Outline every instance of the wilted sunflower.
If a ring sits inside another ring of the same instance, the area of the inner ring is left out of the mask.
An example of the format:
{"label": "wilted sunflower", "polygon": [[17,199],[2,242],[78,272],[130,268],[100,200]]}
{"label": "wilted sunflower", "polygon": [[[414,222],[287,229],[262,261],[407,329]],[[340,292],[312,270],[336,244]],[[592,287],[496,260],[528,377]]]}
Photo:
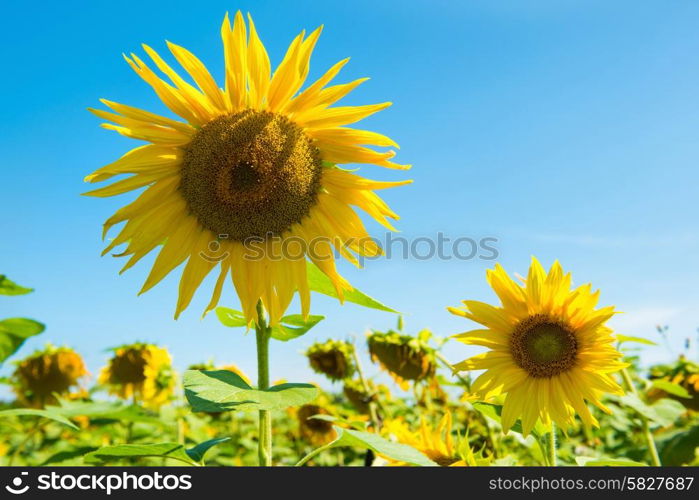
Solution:
{"label": "wilted sunflower", "polygon": [[372,360],[380,362],[381,366],[392,376],[401,387],[407,388],[407,381],[417,381],[431,378],[435,374],[436,362],[434,350],[427,343],[431,333],[427,330],[423,330],[415,337],[404,335],[394,331],[384,332],[372,332],[368,337],[368,347]]}
{"label": "wilted sunflower", "polygon": [[369,404],[371,401],[375,401],[377,398],[375,387],[372,381],[366,381],[372,394],[368,394],[362,381],[358,379],[354,380],[345,380],[343,387],[343,392],[345,396],[358,412],[365,415],[370,413]]}
{"label": "wilted sunflower", "polygon": [[488,352],[475,356],[455,365],[454,370],[487,370],[473,382],[472,392],[483,399],[506,392],[502,417],[503,428],[508,431],[520,416],[524,433],[528,434],[540,418],[544,426],[553,421],[564,427],[573,426],[576,412],[587,425],[599,426],[586,404],[586,400],[606,412],[611,411],[600,402],[603,393],[623,394],[623,390],[610,374],[628,365],[619,361],[621,355],[613,345],[615,340],[611,329],[604,325],[615,313],[613,305],[595,310],[600,291],[592,292],[590,283],[571,290],[571,274],[565,274],[559,263],[555,261],[548,274],[534,257],[523,286],[512,280],[500,265],[486,273],[488,282],[500,299],[502,306],[492,306],[483,302],[467,300],[462,308],[448,308],[452,313],[472,320],[487,327],[453,336],[460,342],[488,347]]}
{"label": "wilted sunflower", "polygon": [[343,380],[352,376],[356,369],[354,358],[354,346],[350,343],[331,339],[323,343],[315,343],[305,353],[309,360],[311,368],[317,373],[323,374],[332,380]]}
{"label": "wilted sunflower", "polygon": [[321,32],[320,27],[306,37],[304,31],[294,39],[279,67],[272,73],[269,58],[250,17],[248,27],[238,11],[232,29],[227,15],[221,28],[225,61],[225,84],[221,90],[202,62],[186,49],[168,42],[169,49],[194,83],[187,82],[150,47],[142,46],[157,68],[170,80],[162,80],[139,56],[124,57],[133,70],[150,85],[166,106],[183,120],[175,120],[107,100],[101,101],[115,112],[91,110],[95,115],[113,122],[102,125],[128,137],[148,142],[85,178],[89,182],[100,182],[125,173],[132,176],[86,194],[103,198],[147,187],[136,200],[117,211],[104,225],[104,234],[117,223],[127,223],[102,254],[126,243],[126,249],[118,256],[130,256],[122,272],[156,248],[162,246],[140,294],[150,289],[186,260],[181,278],[175,318],[186,308],[205,277],[218,265],[218,278],[207,312],[216,306],[229,271],[247,320],[253,321],[257,302],[261,299],[274,326],[298,290],[304,316],[309,312],[310,294],[306,278],[306,257],[310,258],[332,281],[340,298],[349,285],[336,271],[333,248],[357,265],[357,256],[378,256],[382,250],[371,240],[353,206],[359,207],[388,229],[393,229],[388,219],[399,218],[373,191],[410,183],[369,180],[340,168],[336,164],[365,163],[390,168],[409,168],[391,162],[394,151],[377,152],[365,146],[398,147],[391,139],[378,133],[345,127],[389,106],[390,102],[361,106],[332,106],[366,79],[338,85],[327,86],[349,59],[341,60],[316,81],[300,92],[308,73],[311,54]]}
{"label": "wilted sunflower", "polygon": [[44,350],[38,351],[18,363],[13,375],[13,388],[22,404],[35,407],[42,407],[48,404],[56,404],[56,399],[54,394],[67,395],[73,387],[78,386],[80,378],[88,374],[86,367],[82,358],[78,353],[67,347],[57,347],[48,344]]}
{"label": "wilted sunflower", "polygon": [[[437,427],[433,428],[423,417],[420,421],[420,429],[414,433],[405,421],[399,418],[385,422],[383,431],[386,435],[394,437],[397,441],[415,448],[440,466],[465,466],[488,465],[489,461],[481,457],[476,457],[469,445],[467,439],[460,436],[455,440],[452,434],[452,414],[447,411],[440,421]],[[404,465],[403,463],[389,460],[391,465]]]}
{"label": "wilted sunflower", "polygon": [[313,404],[307,404],[298,408],[296,413],[299,424],[299,433],[302,438],[314,446],[321,446],[331,442],[337,437],[332,422],[326,420],[315,418],[310,418],[316,415],[330,415],[330,412],[321,406]]}
{"label": "wilted sunflower", "polygon": [[114,356],[109,360],[108,365],[103,368],[99,378],[99,383],[106,385],[111,393],[123,399],[132,399],[142,402],[145,406],[156,408],[170,401],[173,395],[175,386],[175,377],[170,356],[167,350],[151,344],[136,343],[119,347],[114,349]]}

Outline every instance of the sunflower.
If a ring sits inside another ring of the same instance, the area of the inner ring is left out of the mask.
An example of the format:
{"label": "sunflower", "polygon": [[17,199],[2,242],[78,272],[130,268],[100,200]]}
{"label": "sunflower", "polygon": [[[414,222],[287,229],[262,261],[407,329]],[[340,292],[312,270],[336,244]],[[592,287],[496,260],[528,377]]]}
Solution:
{"label": "sunflower", "polygon": [[[432,427],[425,419],[421,417],[419,430],[415,432],[411,430],[409,425],[402,419],[398,418],[387,421],[384,425],[383,433],[394,438],[399,442],[410,446],[421,452],[434,462],[441,466],[465,466],[488,465],[488,460],[476,457],[469,445],[467,439],[459,437],[455,441],[452,431],[452,415],[448,410],[442,418],[436,428]],[[404,465],[403,463],[389,460],[390,465]]]}
{"label": "sunflower", "polygon": [[312,418],[317,415],[330,415],[331,413],[324,407],[314,404],[306,404],[297,409],[296,414],[299,425],[299,433],[302,438],[314,446],[321,446],[330,443],[338,436],[333,428],[333,423],[324,419]]}
{"label": "sunflower", "polygon": [[323,343],[315,343],[305,353],[309,360],[310,366],[316,373],[320,373],[325,375],[332,380],[343,380],[353,375],[356,369],[354,358],[354,346],[350,343],[331,339]]}
{"label": "sunflower", "polygon": [[373,361],[378,361],[381,365],[404,390],[408,388],[408,381],[415,381],[428,380],[434,376],[436,369],[436,360],[434,351],[427,342],[431,334],[428,330],[424,330],[415,337],[404,335],[394,331],[382,332],[373,331],[369,334],[367,340],[370,356]]}
{"label": "sunflower", "polygon": [[49,404],[56,404],[55,395],[64,396],[69,394],[71,388],[78,386],[80,379],[88,374],[84,361],[78,353],[67,347],[56,347],[49,344],[42,350],[36,352],[18,363],[13,375],[13,388],[22,404],[39,408]]}
{"label": "sunflower", "polygon": [[141,401],[146,407],[157,408],[170,401],[174,393],[175,381],[171,358],[167,350],[151,344],[136,343],[115,348],[114,355],[102,370],[99,379],[99,383],[106,385],[111,393],[123,399],[133,398],[134,401]]}
{"label": "sunflower", "polygon": [[524,435],[528,434],[540,418],[544,426],[554,422],[565,428],[574,424],[576,412],[586,425],[598,426],[598,422],[588,409],[586,400],[609,414],[609,409],[600,402],[603,393],[623,394],[623,390],[610,374],[628,366],[619,360],[622,356],[613,345],[615,340],[612,330],[604,324],[616,313],[613,306],[596,309],[600,291],[592,292],[590,283],[571,290],[571,274],[565,273],[557,261],[547,273],[534,257],[523,286],[512,280],[500,265],[487,272],[488,281],[503,305],[495,306],[472,300],[463,301],[464,307],[448,308],[450,312],[481,324],[486,327],[453,336],[463,343],[488,347],[489,351],[454,365],[454,370],[487,370],[474,381],[471,391],[483,399],[506,393],[502,415],[502,425],[507,432],[521,416]]}
{"label": "sunflower", "polygon": [[304,317],[310,308],[310,293],[306,275],[307,257],[330,278],[340,299],[350,286],[335,270],[334,249],[358,266],[357,256],[376,256],[382,254],[352,206],[358,207],[388,229],[394,230],[388,219],[399,219],[374,191],[410,183],[368,180],[336,165],[362,162],[393,169],[410,168],[389,161],[395,154],[393,150],[375,151],[369,147],[397,147],[396,143],[382,134],[346,127],[389,106],[391,102],[359,106],[332,106],[366,79],[328,86],[349,59],[341,60],[301,92],[309,70],[310,57],[323,27],[306,36],[304,31],[294,39],[279,66],[272,74],[270,61],[250,16],[247,25],[238,11],[232,29],[227,15],[221,29],[225,62],[225,83],[222,90],[201,61],[185,48],[168,42],[168,47],[194,84],[182,77],[149,46],[142,46],[154,64],[170,81],[163,80],[136,54],[124,58],[136,73],[151,86],[162,102],[181,119],[172,119],[111,101],[101,100],[111,111],[91,109],[94,114],[111,122],[102,126],[146,143],[84,178],[88,182],[100,182],[125,173],[131,176],[85,194],[104,198],[146,187],[134,201],[119,210],[105,222],[103,236],[115,224],[127,222],[102,254],[126,243],[119,256],[130,256],[122,272],[159,246],[160,250],[140,293],[150,289],[186,260],[181,277],[175,319],[189,304],[196,290],[215,267],[218,278],[205,314],[216,306],[229,273],[248,322],[256,318],[256,304],[261,300],[275,325],[298,290]]}
{"label": "sunflower", "polygon": [[360,414],[368,415],[370,412],[369,403],[377,400],[376,388],[373,382],[369,380],[367,382],[370,392],[368,394],[361,379],[356,379],[354,380],[345,380],[343,386],[343,393],[348,400]]}

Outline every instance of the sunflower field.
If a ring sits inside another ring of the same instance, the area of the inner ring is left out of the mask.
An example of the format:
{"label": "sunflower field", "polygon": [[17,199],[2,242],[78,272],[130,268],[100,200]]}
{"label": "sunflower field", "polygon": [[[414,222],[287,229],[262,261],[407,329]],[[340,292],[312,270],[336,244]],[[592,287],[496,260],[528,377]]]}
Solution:
{"label": "sunflower field", "polygon": [[[512,388],[506,394],[488,391],[491,368],[477,377],[445,359],[439,350],[449,339],[435,337],[429,330],[407,333],[400,316],[395,329],[368,332],[361,343],[338,338],[314,344],[304,353],[310,368],[330,383],[331,391],[313,385],[276,381],[264,391],[235,365],[218,366],[205,361],[177,374],[167,349],[152,344],[135,343],[114,348],[97,378],[89,376],[80,354],[71,348],[51,345],[19,359],[15,352],[27,338],[42,333],[43,324],[27,318],[2,320],[2,357],[14,366],[13,374],[4,380],[16,397],[3,402],[0,412],[2,465],[134,465],[249,466],[267,462],[282,466],[479,466],[550,465],[587,466],[699,465],[699,365],[682,356],[673,362],[642,371],[638,365],[644,346],[655,343],[648,339],[618,335],[608,349],[617,354],[620,370],[609,376],[607,394],[569,378],[576,388],[541,396],[542,389],[525,384],[528,397],[514,408],[537,408],[538,415],[510,414]],[[242,312],[219,306],[216,313],[223,325],[243,329],[247,326]],[[394,384],[380,384],[364,375],[360,353],[393,379]],[[301,322],[270,334],[282,342],[306,332],[312,325]],[[32,292],[3,276],[0,290],[5,296]],[[480,330],[454,335],[455,340],[493,344]],[[356,303],[374,307],[386,307],[356,290]],[[264,418],[270,419],[272,441],[265,456]],[[574,400],[576,390],[595,399],[591,408]],[[488,305],[470,303],[456,314]],[[534,348],[534,354],[550,355],[550,348]],[[554,327],[537,330],[545,340]],[[566,410],[576,404],[578,412]]]}
{"label": "sunflower field", "polygon": [[[177,279],[175,321],[204,295],[203,316],[255,344],[255,373],[242,371],[249,361],[211,346],[211,357],[179,370],[166,346],[131,337],[116,347],[103,337],[104,362],[98,373],[90,373],[78,346],[46,344],[30,353],[23,343],[49,336],[40,320],[18,317],[0,320],[0,364],[4,364],[3,398],[0,404],[0,466],[156,466],[699,466],[699,370],[689,340],[682,353],[671,352],[663,365],[645,363],[645,350],[668,339],[667,327],[658,328],[656,339],[614,331],[610,322],[619,313],[592,284],[580,284],[559,260],[532,257],[528,269],[508,269],[493,261],[479,285],[488,286],[489,298],[481,301],[468,283],[440,312],[463,326],[454,332],[413,331],[401,312],[357,289],[340,272],[343,266],[381,257],[384,249],[371,236],[371,226],[394,232],[399,218],[382,194],[407,189],[409,164],[396,162],[398,144],[385,134],[359,127],[360,122],[388,108],[392,102],[356,103],[349,95],[368,78],[336,83],[348,58],[327,66],[317,78],[310,78],[310,62],[324,26],[294,37],[276,66],[252,19],[238,11],[221,23],[222,79],[187,48],[167,41],[168,55],[147,45],[123,58],[165,112],[161,113],[106,99],[89,111],[131,145],[119,158],[103,158],[106,164],[85,175],[91,205],[117,207],[102,226],[103,249],[124,264],[121,273],[149,262],[139,295]],[[353,337],[353,324],[295,354],[323,383],[270,379],[270,350],[295,343],[325,319],[313,308],[319,294],[351,308],[384,312],[384,326]],[[1,305],[34,291],[3,272],[0,278]],[[363,173],[378,171],[395,180],[377,180]]]}

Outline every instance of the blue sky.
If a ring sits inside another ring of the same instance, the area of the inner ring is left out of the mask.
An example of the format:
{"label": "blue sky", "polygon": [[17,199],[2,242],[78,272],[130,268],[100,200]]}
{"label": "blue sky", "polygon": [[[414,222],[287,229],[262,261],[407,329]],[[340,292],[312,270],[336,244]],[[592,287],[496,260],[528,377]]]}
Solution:
{"label": "blue sky", "polygon": [[[178,276],[172,276],[144,296],[136,297],[151,258],[119,277],[122,260],[101,256],[101,223],[129,197],[104,200],[82,197],[84,175],[122,155],[134,143],[98,127],[99,121],[85,110],[103,97],[163,113],[154,93],[127,66],[120,53],[140,50],[141,41],[163,51],[166,39],[191,49],[221,78],[222,58],[219,29],[225,11],[250,11],[274,64],[279,62],[288,42],[302,29],[326,25],[312,61],[311,79],[341,58],[352,57],[339,79],[372,78],[346,100],[351,105],[393,100],[394,106],[362,123],[394,138],[402,145],[397,161],[415,165],[408,174],[363,166],[365,176],[389,180],[413,177],[413,185],[383,193],[402,218],[398,227],[406,238],[437,235],[498,238],[498,259],[508,270],[525,273],[532,254],[548,265],[557,257],[578,283],[591,282],[602,290],[602,302],[626,311],[614,323],[621,333],[657,339],[655,323],[669,324],[673,350],[678,354],[686,337],[696,338],[699,321],[699,240],[697,198],[699,147],[699,59],[698,2],[515,1],[425,2],[421,1],[171,2],[66,2],[37,6],[18,2],[5,6],[0,51],[5,70],[0,85],[5,118],[0,125],[0,183],[4,208],[0,225],[0,270],[21,284],[37,288],[33,295],[1,299],[0,317],[29,316],[47,323],[47,331],[23,347],[20,356],[47,342],[72,345],[83,354],[93,375],[106,360],[105,347],[146,339],[169,347],[179,368],[213,357],[217,362],[233,362],[254,374],[254,338],[220,326],[214,315],[199,320],[209,292],[199,294],[179,321],[172,320]],[[344,274],[358,287],[404,312],[409,331],[429,327],[442,336],[471,327],[444,309],[466,298],[493,300],[483,275],[493,261],[391,259],[371,262],[360,272],[343,263]],[[365,329],[393,327],[393,316],[316,297],[311,310],[328,318],[304,338],[272,346],[272,378],[319,381],[299,353],[316,340],[364,334]],[[445,354],[455,362],[477,351],[450,341]],[[647,363],[669,359],[660,346],[643,351]],[[229,288],[221,304],[237,307],[237,299]]]}

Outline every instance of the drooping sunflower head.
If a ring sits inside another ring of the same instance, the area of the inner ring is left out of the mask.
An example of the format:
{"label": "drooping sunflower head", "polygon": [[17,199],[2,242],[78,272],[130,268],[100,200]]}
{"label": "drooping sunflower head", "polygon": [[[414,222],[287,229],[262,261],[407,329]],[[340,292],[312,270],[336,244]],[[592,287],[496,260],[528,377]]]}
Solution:
{"label": "drooping sunflower head", "polygon": [[315,418],[311,418],[317,415],[330,415],[331,413],[325,408],[321,406],[313,404],[307,404],[299,407],[296,413],[299,425],[299,436],[314,446],[321,446],[330,442],[336,438],[336,433],[331,422],[326,420]]}
{"label": "drooping sunflower head", "polygon": [[198,58],[182,47],[168,42],[168,47],[189,78],[182,77],[148,45],[143,48],[165,80],[135,54],[125,58],[134,71],[150,85],[162,101],[180,119],[173,119],[107,100],[102,101],[112,111],[90,110],[110,122],[102,126],[146,143],[85,178],[89,182],[100,182],[125,173],[131,176],[86,194],[103,197],[145,188],[138,198],[115,213],[104,225],[105,234],[114,224],[126,223],[103,253],[126,244],[119,256],[130,256],[124,270],[158,247],[160,251],[140,293],[147,291],[186,260],[180,283],[176,317],[186,308],[205,277],[216,267],[219,276],[206,312],[215,308],[226,280],[230,275],[248,321],[254,320],[256,303],[261,300],[275,325],[298,290],[304,316],[309,312],[310,295],[306,275],[307,258],[316,264],[332,281],[340,298],[349,285],[335,270],[334,249],[358,266],[357,256],[377,256],[381,252],[352,206],[358,207],[388,229],[397,216],[374,191],[409,183],[373,181],[342,169],[337,164],[366,163],[388,168],[409,168],[389,161],[396,154],[391,150],[378,151],[370,147],[398,147],[391,139],[378,133],[346,127],[390,105],[386,103],[361,106],[335,106],[338,101],[366,79],[343,84],[329,85],[348,60],[340,61],[302,91],[309,69],[311,54],[320,35],[320,27],[308,36],[303,32],[295,38],[275,72],[250,17],[247,24],[239,11],[231,28],[227,15],[221,28],[225,61],[225,82],[221,88]]}
{"label": "drooping sunflower head", "polygon": [[332,380],[343,380],[352,376],[356,369],[354,358],[354,346],[350,343],[331,339],[323,343],[314,343],[306,352],[311,368],[317,373],[322,373]]}
{"label": "drooping sunflower head", "polygon": [[124,399],[132,399],[152,408],[158,408],[172,399],[176,381],[170,355],[166,349],[150,344],[136,343],[115,348],[113,356],[102,370],[98,381],[107,387],[110,393]]}
{"label": "drooping sunflower head", "polygon": [[369,351],[372,360],[379,362],[383,368],[389,372],[399,385],[406,389],[408,381],[417,381],[429,379],[434,376],[436,369],[435,351],[428,345],[429,331],[425,330],[416,337],[401,334],[395,331],[381,332],[371,332],[367,339]]}
{"label": "drooping sunflower head", "polygon": [[48,344],[43,350],[37,351],[18,363],[13,375],[13,388],[20,401],[27,406],[39,407],[56,403],[55,395],[63,396],[69,394],[71,388],[78,386],[81,378],[88,374],[84,361],[78,353],[67,347],[57,347]]}
{"label": "drooping sunflower head", "polygon": [[343,390],[343,394],[360,414],[368,415],[370,411],[369,408],[369,402],[376,400],[375,388],[373,382],[367,381],[370,392],[367,392],[362,381],[360,379],[350,380],[349,379],[344,381]]}
{"label": "drooping sunflower head", "polygon": [[586,425],[599,425],[585,402],[594,404],[607,413],[609,409],[600,402],[603,393],[623,394],[622,390],[611,374],[626,366],[614,344],[614,332],[604,324],[615,314],[613,306],[596,309],[600,291],[593,292],[590,284],[571,289],[571,276],[556,261],[547,274],[538,261],[533,259],[527,276],[520,285],[512,279],[499,264],[487,273],[488,281],[500,300],[500,307],[470,300],[463,301],[463,307],[448,309],[453,313],[479,323],[485,327],[453,336],[462,343],[484,346],[491,350],[454,365],[454,370],[486,370],[473,383],[472,393],[483,399],[506,393],[502,417],[503,428],[507,431],[521,416],[524,433],[528,434],[539,419],[547,426],[552,420],[564,428],[573,425],[577,413]]}
{"label": "drooping sunflower head", "polygon": [[[398,418],[388,420],[384,425],[383,433],[399,442],[411,446],[421,452],[434,462],[441,466],[464,466],[489,465],[488,460],[474,454],[469,445],[467,439],[453,433],[452,418],[451,412],[447,411],[441,419],[435,428],[424,417],[420,418],[420,425],[418,431],[413,431],[404,419]],[[403,463],[389,460],[390,465],[404,465]]]}

